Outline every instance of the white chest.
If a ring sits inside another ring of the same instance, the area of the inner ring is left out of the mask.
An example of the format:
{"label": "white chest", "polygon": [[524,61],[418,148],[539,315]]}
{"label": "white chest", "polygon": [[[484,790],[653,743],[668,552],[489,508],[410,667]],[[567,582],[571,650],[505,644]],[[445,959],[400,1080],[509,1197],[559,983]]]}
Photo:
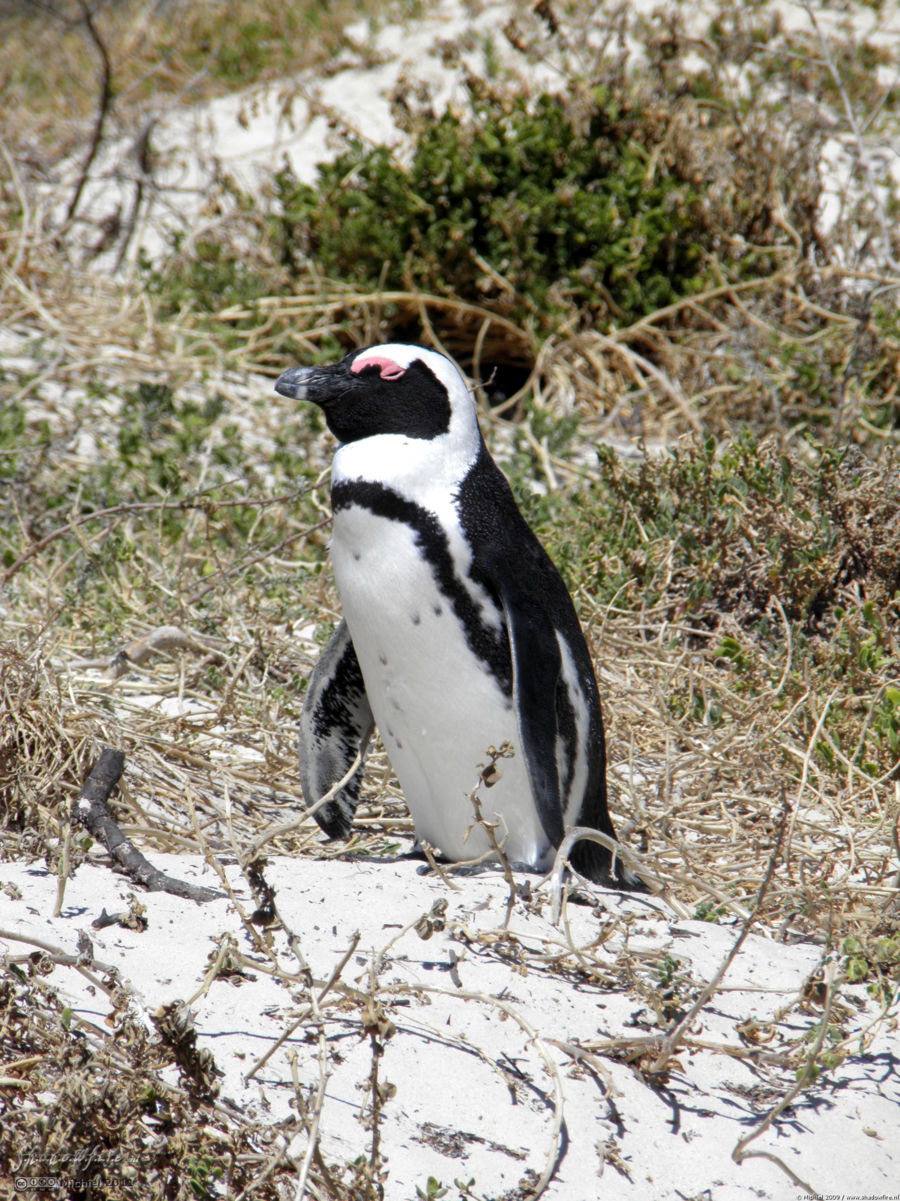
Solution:
{"label": "white chest", "polygon": [[513,704],[485,663],[473,654],[453,601],[438,581],[451,571],[457,591],[462,587],[484,623],[501,632],[503,619],[484,591],[468,578],[469,555],[452,511],[440,515],[445,542],[440,564],[421,545],[424,535],[404,522],[379,516],[355,504],[336,513],[331,553],[337,586],[378,728],[416,824],[417,835],[454,859],[472,858],[487,848],[486,838],[480,830],[464,838],[475,815],[467,795],[477,786],[479,766],[487,762],[487,748],[509,741],[517,751],[512,760],[503,761],[503,780],[483,795],[485,815],[501,811],[510,836],[506,847],[512,859],[523,861],[539,856],[546,841],[534,808]]}

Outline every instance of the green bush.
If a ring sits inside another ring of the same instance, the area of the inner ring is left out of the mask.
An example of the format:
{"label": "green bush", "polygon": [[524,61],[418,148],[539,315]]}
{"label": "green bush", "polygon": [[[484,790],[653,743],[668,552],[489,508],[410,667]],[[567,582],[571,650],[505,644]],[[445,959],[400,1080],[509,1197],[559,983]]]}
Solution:
{"label": "green bush", "polygon": [[277,175],[276,196],[282,206],[281,235],[287,263],[298,274],[311,259],[320,273],[368,288],[416,287],[499,308],[521,318],[529,312],[609,314],[632,320],[704,285],[704,248],[711,246],[710,232],[702,227],[700,200],[686,179],[653,152],[654,122],[598,96],[588,117],[576,123],[558,96],[540,95],[534,102],[473,99],[473,112],[465,119],[449,111],[420,128],[409,167],[401,167],[390,149],[354,140],[334,162],[321,165],[316,187],[299,183],[288,170]]}

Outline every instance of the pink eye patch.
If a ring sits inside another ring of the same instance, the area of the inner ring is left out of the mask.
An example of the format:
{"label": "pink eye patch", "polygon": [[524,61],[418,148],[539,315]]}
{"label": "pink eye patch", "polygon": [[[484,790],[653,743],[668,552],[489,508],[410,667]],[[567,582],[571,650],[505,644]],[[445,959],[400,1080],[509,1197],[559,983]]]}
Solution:
{"label": "pink eye patch", "polygon": [[405,368],[393,360],[385,356],[375,355],[357,357],[351,365],[350,369],[352,373],[356,374],[368,367],[376,366],[379,370],[380,377],[385,380],[394,380],[400,378],[405,373]]}

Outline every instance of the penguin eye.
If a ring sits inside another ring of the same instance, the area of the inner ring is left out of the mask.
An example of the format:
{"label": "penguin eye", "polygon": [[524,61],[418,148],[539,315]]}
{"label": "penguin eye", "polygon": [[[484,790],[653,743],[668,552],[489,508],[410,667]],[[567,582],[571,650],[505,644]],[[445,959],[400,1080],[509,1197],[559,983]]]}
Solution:
{"label": "penguin eye", "polygon": [[405,373],[406,368],[387,356],[373,354],[360,356],[350,366],[351,373],[358,374],[371,367],[377,367],[381,380],[395,380],[401,378]]}

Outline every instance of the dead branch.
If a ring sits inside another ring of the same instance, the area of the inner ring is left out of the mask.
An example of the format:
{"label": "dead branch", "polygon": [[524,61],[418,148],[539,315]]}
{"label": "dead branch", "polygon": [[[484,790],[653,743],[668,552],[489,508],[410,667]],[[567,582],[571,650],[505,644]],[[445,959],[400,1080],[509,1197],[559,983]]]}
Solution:
{"label": "dead branch", "polygon": [[93,837],[104,845],[109,853],[131,879],[151,891],[161,891],[201,902],[215,899],[225,895],[214,889],[193,885],[169,876],[152,866],[148,861],[121,832],[107,805],[107,800],[121,777],[125,763],[125,753],[105,746],[86,780],[79,795],[72,807],[72,818],[87,828]]}
{"label": "dead branch", "polygon": [[106,669],[114,680],[126,674],[132,665],[139,666],[146,662],[154,653],[169,653],[176,650],[182,650],[208,654],[217,659],[222,659],[223,640],[209,638],[190,630],[185,631],[175,626],[159,626],[109,656],[91,659],[74,659],[63,664],[63,670],[79,670]]}
{"label": "dead branch", "polygon": [[827,964],[826,996],[816,1038],[809,1050],[805,1064],[798,1072],[796,1082],[788,1091],[768,1112],[758,1127],[741,1138],[732,1150],[732,1159],[738,1164],[751,1157],[765,1158],[773,1162],[786,1173],[795,1186],[802,1189],[809,1195],[815,1197],[820,1195],[820,1191],[801,1178],[779,1157],[767,1151],[747,1151],[748,1144],[762,1135],[790,1105],[803,1089],[815,1079],[817,1061],[828,1032],[837,981],[836,964]]}
{"label": "dead branch", "polygon": [[95,24],[94,13],[86,0],[79,0],[84,25],[90,39],[98,53],[100,61],[100,92],[96,117],[89,147],[75,188],[68,204],[65,216],[65,225],[71,221],[76,211],[102,140],[104,128],[113,100],[112,67],[107,47]]}
{"label": "dead branch", "polygon": [[698,1015],[711,999],[744,942],[761,909],[763,901],[771,883],[781,853],[790,806],[784,800],[774,843],[765,875],[761,884],[752,910],[745,920],[739,935],[713,977],[702,990],[700,995],[685,1016],[666,1037],[657,1057],[648,1070],[653,1073],[664,1072],[669,1061]]}

